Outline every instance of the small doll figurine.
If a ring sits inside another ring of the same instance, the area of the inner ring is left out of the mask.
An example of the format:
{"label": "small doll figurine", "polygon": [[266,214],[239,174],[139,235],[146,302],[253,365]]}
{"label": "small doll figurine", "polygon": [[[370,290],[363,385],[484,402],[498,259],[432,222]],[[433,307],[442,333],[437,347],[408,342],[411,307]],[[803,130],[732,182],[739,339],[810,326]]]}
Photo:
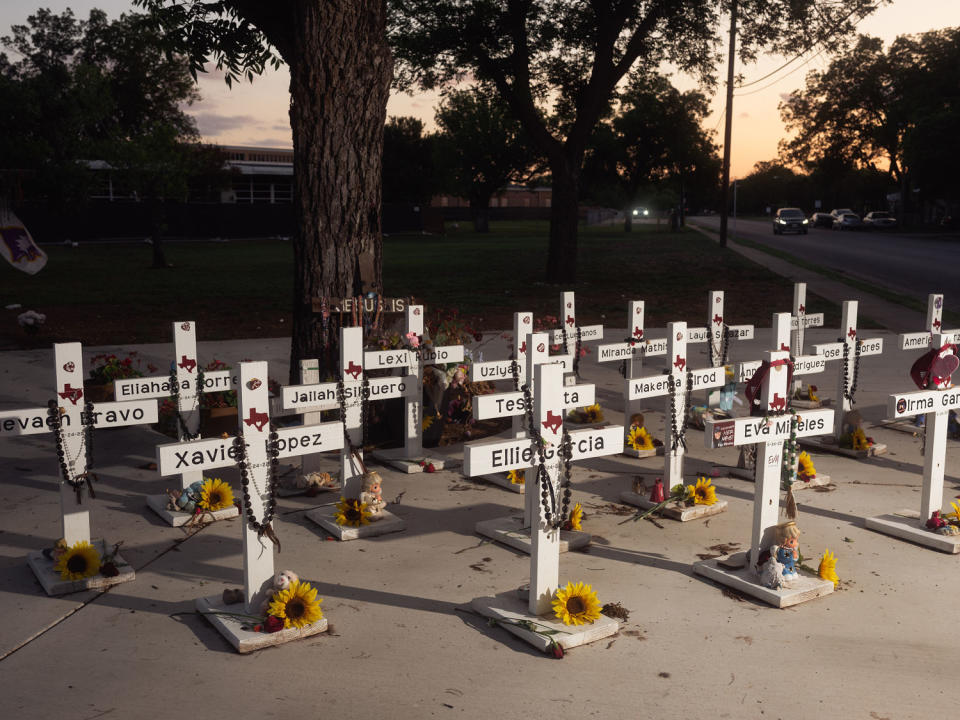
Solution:
{"label": "small doll figurine", "polygon": [[[271,590],[263,602],[261,608],[261,613],[266,614],[273,597],[276,593],[287,589],[293,584],[299,581],[299,576],[291,570],[282,570],[275,573]],[[224,597],[225,603],[228,597],[225,593]]]}
{"label": "small doll figurine", "polygon": [[776,526],[775,533],[777,544],[771,547],[771,556],[775,557],[778,562],[783,565],[783,578],[787,581],[797,578],[798,574],[796,566],[799,559],[799,529],[794,521],[787,521]]}
{"label": "small doll figurine", "polygon": [[649,497],[650,502],[661,503],[665,501],[665,496],[662,478],[657,477]]}
{"label": "small doll figurine", "polygon": [[381,519],[383,511],[386,507],[386,503],[382,497],[382,479],[378,472],[372,471],[368,471],[362,475],[362,489],[359,498],[361,502],[367,504],[367,509],[371,512],[370,520],[375,521]]}

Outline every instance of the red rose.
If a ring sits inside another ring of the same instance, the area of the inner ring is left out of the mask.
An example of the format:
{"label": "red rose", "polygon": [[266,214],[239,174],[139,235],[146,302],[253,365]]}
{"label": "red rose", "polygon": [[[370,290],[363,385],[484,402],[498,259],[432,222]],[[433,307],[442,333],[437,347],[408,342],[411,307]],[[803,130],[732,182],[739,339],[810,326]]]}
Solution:
{"label": "red rose", "polygon": [[436,469],[433,463],[428,463],[425,467],[425,471],[428,473],[434,473]]}
{"label": "red rose", "polygon": [[560,659],[564,658],[564,651],[562,645],[561,645],[555,641],[551,641],[550,650],[555,658]]}
{"label": "red rose", "polygon": [[270,633],[278,632],[284,628],[284,620],[278,617],[272,615],[268,615],[264,623],[264,631]]}

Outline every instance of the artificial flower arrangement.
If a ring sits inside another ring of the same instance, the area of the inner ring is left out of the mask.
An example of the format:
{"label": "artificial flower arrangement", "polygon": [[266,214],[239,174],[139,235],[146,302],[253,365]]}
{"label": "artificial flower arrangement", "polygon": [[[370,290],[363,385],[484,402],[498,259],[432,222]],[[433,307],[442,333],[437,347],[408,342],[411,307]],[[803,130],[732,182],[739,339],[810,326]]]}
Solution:
{"label": "artificial flower arrangement", "polygon": [[582,408],[573,409],[568,412],[567,418],[576,423],[583,424],[587,424],[603,422],[604,418],[603,412],[599,404],[595,404]]}
{"label": "artificial flower arrangement", "polygon": [[193,483],[181,491],[167,491],[170,500],[168,506],[171,510],[190,513],[197,517],[234,506],[235,502],[231,486],[219,478],[202,477],[202,479]]}
{"label": "artificial flower arrangement", "polygon": [[820,579],[832,581],[835,587],[839,584],[839,578],[836,572],[836,566],[837,560],[836,556],[827,549],[825,549],[824,554],[821,559],[818,569],[818,575]]}
{"label": "artificial flower arrangement", "polygon": [[807,451],[801,451],[798,457],[798,461],[797,478],[804,482],[809,482],[816,478],[816,471],[811,457]]}
{"label": "artificial flower arrangement", "polygon": [[870,449],[874,444],[873,438],[866,436],[864,431],[861,427],[857,427],[851,432],[840,436],[838,443],[839,447],[847,449],[852,449],[858,451],[865,451]]}
{"label": "artificial flower arrangement", "polygon": [[818,387],[812,384],[805,387],[797,387],[794,393],[794,398],[800,400],[808,400],[812,402],[819,402],[820,398],[816,394]]}
{"label": "artificial flower arrangement", "polygon": [[630,427],[626,440],[626,444],[635,451],[653,450],[663,442],[654,439],[644,427],[635,425]]}
{"label": "artificial flower arrangement", "polygon": [[[134,378],[143,376],[141,369],[142,362],[136,351],[132,351],[122,358],[114,354],[98,354],[91,358],[89,368],[89,383],[96,385],[107,385],[118,379]],[[156,373],[157,367],[147,362],[147,371]]]}
{"label": "artificial flower arrangement", "polygon": [[[324,617],[320,606],[323,600],[317,597],[317,589],[312,587],[309,583],[301,580],[297,574],[290,570],[276,572],[271,595],[261,604],[261,615],[256,615],[216,610],[199,613],[225,616],[250,621],[243,629],[255,632],[273,633],[292,628],[301,629],[319,621]],[[229,605],[244,601],[242,591],[228,589],[223,592],[224,604]]]}
{"label": "artificial flower arrangement", "polygon": [[54,547],[43,550],[43,555],[54,562],[53,571],[59,573],[61,579],[65,581],[76,581],[91,577],[99,574],[105,577],[116,577],[119,573],[116,563],[116,559],[121,543],[115,544],[111,552],[101,557],[97,549],[88,541],[80,541],[68,546],[64,539],[60,539],[55,543]]}
{"label": "artificial flower arrangement", "polygon": [[336,505],[336,512],[334,516],[335,523],[340,526],[355,527],[359,527],[370,524],[372,514],[367,504],[356,498],[349,499],[341,496],[340,500]]}
{"label": "artificial flower arrangement", "polygon": [[582,505],[579,502],[574,504],[574,506],[570,513],[568,520],[563,524],[562,529],[569,531],[582,531],[582,523],[584,516]]}
{"label": "artificial flower arrangement", "polygon": [[507,479],[513,484],[521,485],[525,484],[525,471],[521,470],[514,469],[507,472]]}
{"label": "artificial flower arrangement", "polygon": [[927,528],[939,534],[948,535],[960,535],[960,505],[955,501],[950,501],[954,512],[946,513],[942,513],[938,510],[933,511],[930,518],[925,523]]}
{"label": "artificial flower arrangement", "polygon": [[662,479],[657,477],[648,499],[656,505],[648,509],[638,512],[633,519],[643,519],[660,511],[670,503],[674,503],[689,507],[697,505],[714,505],[717,501],[716,492],[711,480],[705,477],[699,477],[694,485],[677,484],[671,488],[669,496],[665,494]]}

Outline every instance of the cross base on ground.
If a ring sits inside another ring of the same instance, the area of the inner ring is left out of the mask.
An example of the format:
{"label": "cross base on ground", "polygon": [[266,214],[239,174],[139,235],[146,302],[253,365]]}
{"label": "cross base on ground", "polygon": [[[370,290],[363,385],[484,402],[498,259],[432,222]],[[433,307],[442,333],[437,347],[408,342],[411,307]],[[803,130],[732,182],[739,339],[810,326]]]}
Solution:
{"label": "cross base on ground", "polygon": [[900,420],[885,420],[873,426],[910,434],[914,436],[918,436],[922,433],[924,429],[923,425],[918,425],[908,419]]}
{"label": "cross base on ground", "polygon": [[[658,514],[664,517],[684,522],[713,516],[725,511],[728,505],[727,500],[719,500],[711,505],[702,504],[690,506],[680,503],[671,503],[663,507]],[[646,496],[630,491],[623,491],[620,495],[621,502],[644,509],[650,509],[658,505]]]}
{"label": "cross base on ground", "polygon": [[[328,628],[328,620],[324,618],[302,628],[288,628],[274,633],[258,632],[246,628],[254,623],[253,621],[235,617],[206,613],[205,618],[227,639],[237,652],[244,654],[268,647],[284,644],[288,642],[325,632]],[[198,598],[194,605],[199,613],[226,612],[244,613],[243,602],[233,605],[225,605],[220,595]]]}
{"label": "cross base on ground", "polygon": [[642,459],[657,456],[663,456],[664,454],[663,446],[662,446],[647,450],[636,450],[627,446],[625,446],[622,454],[629,457]]}
{"label": "cross base on ground", "polygon": [[[524,528],[522,516],[508,516],[478,522],[475,526],[476,533],[491,539],[530,555],[532,544],[529,527]],[[591,534],[586,532],[561,530],[558,546],[561,553],[582,548],[590,544],[591,540]]]}
{"label": "cross base on ground", "polygon": [[[773,607],[785,608],[827,595],[835,591],[833,582],[801,573],[797,578],[781,589],[771,589],[759,584],[756,572],[745,566],[737,568],[725,567],[734,556],[726,556],[694,563],[693,567],[694,573],[767,603]],[[744,552],[735,555],[746,555]]]}
{"label": "cross base on ground", "polygon": [[508,490],[520,494],[525,494],[525,483],[513,483],[505,472],[479,476],[480,479]]}
{"label": "cross base on ground", "polygon": [[526,629],[509,623],[521,621],[536,622],[538,628],[560,631],[551,637],[566,650],[600,640],[618,632],[620,624],[616,620],[603,615],[589,625],[565,625],[552,615],[536,616],[531,614],[526,601],[520,599],[515,592],[501,593],[494,597],[476,597],[471,603],[472,608],[484,617],[505,621],[502,627],[543,652],[550,653],[550,641],[545,637]]}
{"label": "cross base on ground", "polygon": [[[806,481],[798,479],[793,485],[793,491],[829,485],[831,482],[831,477],[827,475],[818,473],[814,478]],[[755,470],[751,468],[736,468],[724,468],[722,471],[731,476],[752,482],[755,482]]]}
{"label": "cross base on ground", "polygon": [[942,535],[925,527],[919,516],[919,512],[910,510],[901,510],[895,513],[866,518],[865,523],[866,528],[937,550],[952,554],[960,554],[960,535]]}
{"label": "cross base on ground", "polygon": [[413,459],[405,457],[403,448],[378,450],[372,453],[371,458],[378,462],[405,473],[410,474],[426,472],[425,468],[427,464],[433,464],[435,470],[449,470],[461,466],[463,461],[446,454],[434,451],[430,454],[425,454],[419,459]]}
{"label": "cross base on ground", "polygon": [[[45,557],[41,551],[30,552],[27,558],[28,563],[47,594],[52,597],[87,590],[102,590],[117,584],[135,580],[135,570],[117,553],[114,562],[119,572],[117,576],[107,577],[99,574],[78,580],[63,580],[58,572],[54,571],[54,561]],[[91,540],[91,544],[95,548],[102,558],[106,552],[107,543],[103,540]]]}
{"label": "cross base on ground", "polygon": [[305,514],[306,518],[317,524],[335,538],[341,541],[346,541],[377,536],[401,531],[406,528],[405,520],[384,509],[380,519],[358,527],[338,525],[335,521],[336,510],[332,508],[318,508]]}
{"label": "cross base on ground", "polygon": [[823,402],[819,400],[811,401],[812,400],[793,399],[789,401],[792,408],[797,409],[816,409],[824,406]]}
{"label": "cross base on ground", "polygon": [[840,448],[835,439],[829,436],[811,437],[802,438],[798,440],[799,445],[805,448],[859,459],[886,454],[887,450],[887,445],[882,443],[876,443],[866,450],[856,450],[849,448]]}
{"label": "cross base on ground", "polygon": [[[171,499],[165,495],[150,495],[146,497],[148,507],[152,510],[161,518],[173,527],[179,527],[188,524],[194,517],[193,513],[170,510],[167,506]],[[239,509],[234,505],[217,511],[203,513],[197,521],[198,526],[209,522],[229,519],[239,516]]]}

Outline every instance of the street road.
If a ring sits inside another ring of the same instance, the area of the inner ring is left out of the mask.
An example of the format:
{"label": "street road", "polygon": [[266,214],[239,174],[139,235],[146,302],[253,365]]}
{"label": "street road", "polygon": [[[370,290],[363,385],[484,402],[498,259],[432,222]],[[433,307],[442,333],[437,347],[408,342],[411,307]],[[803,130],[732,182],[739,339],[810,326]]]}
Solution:
{"label": "street road", "polygon": [[[870,230],[844,231],[810,227],[808,235],[793,234],[773,235],[771,221],[737,219],[735,234],[805,259],[809,262],[843,272],[881,287],[910,296],[925,303],[929,293],[944,292],[948,308],[953,294],[953,307],[960,307],[960,296],[956,289],[960,259],[960,241],[956,237]],[[688,217],[687,222],[718,230],[720,222],[719,216]],[[733,234],[733,219],[729,218],[729,232]]]}

